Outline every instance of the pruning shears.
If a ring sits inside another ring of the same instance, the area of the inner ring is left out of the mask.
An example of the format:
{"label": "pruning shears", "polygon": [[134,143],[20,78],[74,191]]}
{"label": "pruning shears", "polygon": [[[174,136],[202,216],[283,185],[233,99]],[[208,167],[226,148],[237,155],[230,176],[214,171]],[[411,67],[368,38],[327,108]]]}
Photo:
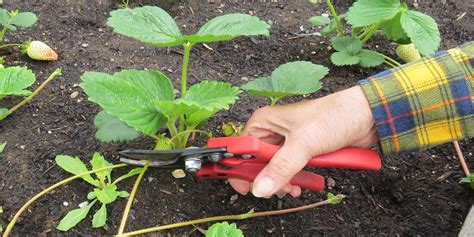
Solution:
{"label": "pruning shears", "polygon": [[[266,166],[275,154],[281,147],[277,145],[269,144],[262,141],[257,138],[248,136],[240,137],[226,137],[212,138],[208,140],[206,148],[192,148],[160,151],[152,150],[133,149],[125,150],[119,152],[122,157],[119,161],[134,165],[144,165],[145,161],[150,160],[150,167],[158,167],[168,169],[185,169],[186,171],[194,173],[198,177],[214,179],[222,179],[235,178],[249,181],[253,181],[261,170]],[[366,149],[352,148],[348,147],[329,153],[312,158],[306,165],[310,167],[339,168],[370,170],[379,170],[381,167],[381,160],[376,151]],[[302,187],[301,188],[320,192],[324,190],[325,184],[324,176],[302,170],[289,183]]]}

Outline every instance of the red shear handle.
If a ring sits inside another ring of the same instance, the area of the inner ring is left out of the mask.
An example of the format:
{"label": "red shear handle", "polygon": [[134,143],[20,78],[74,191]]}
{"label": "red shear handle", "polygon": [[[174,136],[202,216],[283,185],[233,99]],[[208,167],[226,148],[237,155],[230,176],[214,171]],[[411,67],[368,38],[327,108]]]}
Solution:
{"label": "red shear handle", "polygon": [[[256,177],[265,166],[265,164],[246,163],[238,166],[233,167],[229,169],[223,169],[217,164],[214,163],[203,166],[200,170],[196,172],[196,176],[205,178],[222,179],[234,178],[241,179],[253,182]],[[302,189],[306,189],[319,192],[323,191],[325,186],[325,182],[323,177],[319,175],[305,171],[300,171],[291,179],[290,184],[298,186],[302,188]]]}
{"label": "red shear handle", "polygon": [[[254,137],[222,137],[220,138],[213,138],[208,140],[208,148],[222,147],[226,147],[228,152],[236,155],[247,154],[252,154],[255,158],[244,160],[246,159],[224,159],[220,162],[225,165],[234,166],[246,163],[254,163],[267,164],[275,154],[281,147],[276,145],[266,143]],[[368,149],[350,148],[344,148],[339,150],[312,158],[306,165],[309,166],[332,168],[364,169],[369,170],[379,170],[381,167],[381,160],[377,152]]]}

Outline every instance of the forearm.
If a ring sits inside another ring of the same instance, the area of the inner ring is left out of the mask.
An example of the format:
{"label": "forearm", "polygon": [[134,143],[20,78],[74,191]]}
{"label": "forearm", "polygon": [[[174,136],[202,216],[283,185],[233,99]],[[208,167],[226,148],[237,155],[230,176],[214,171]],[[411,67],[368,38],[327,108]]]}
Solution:
{"label": "forearm", "polygon": [[474,85],[474,42],[462,45],[458,48],[446,51],[442,51],[433,56],[396,68],[385,71],[360,82],[371,108],[383,151],[387,153],[425,149],[442,143],[474,136],[474,99],[473,95]]}

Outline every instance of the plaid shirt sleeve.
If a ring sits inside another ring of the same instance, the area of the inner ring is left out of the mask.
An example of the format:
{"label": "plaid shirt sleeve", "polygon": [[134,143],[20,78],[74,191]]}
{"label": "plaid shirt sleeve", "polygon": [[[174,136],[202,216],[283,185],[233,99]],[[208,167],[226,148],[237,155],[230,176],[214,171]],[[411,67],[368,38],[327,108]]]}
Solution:
{"label": "plaid shirt sleeve", "polygon": [[375,119],[382,149],[385,154],[405,151],[426,149],[439,144],[474,136],[474,42],[469,42],[457,48],[445,51],[441,51],[433,55],[405,65],[379,73],[359,82],[368,100]]}

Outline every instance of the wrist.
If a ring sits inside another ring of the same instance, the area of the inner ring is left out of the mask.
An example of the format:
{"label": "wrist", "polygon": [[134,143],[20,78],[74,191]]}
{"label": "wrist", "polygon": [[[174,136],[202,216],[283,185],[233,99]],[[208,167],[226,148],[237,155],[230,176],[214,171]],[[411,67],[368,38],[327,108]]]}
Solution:
{"label": "wrist", "polygon": [[366,96],[364,92],[360,86],[355,86],[348,89],[338,92],[338,99],[341,100],[344,105],[344,109],[346,114],[350,115],[350,121],[346,121],[349,125],[347,133],[348,136],[349,146],[362,146],[373,145],[378,139],[377,132],[375,126],[375,119],[372,112],[370,105]]}

